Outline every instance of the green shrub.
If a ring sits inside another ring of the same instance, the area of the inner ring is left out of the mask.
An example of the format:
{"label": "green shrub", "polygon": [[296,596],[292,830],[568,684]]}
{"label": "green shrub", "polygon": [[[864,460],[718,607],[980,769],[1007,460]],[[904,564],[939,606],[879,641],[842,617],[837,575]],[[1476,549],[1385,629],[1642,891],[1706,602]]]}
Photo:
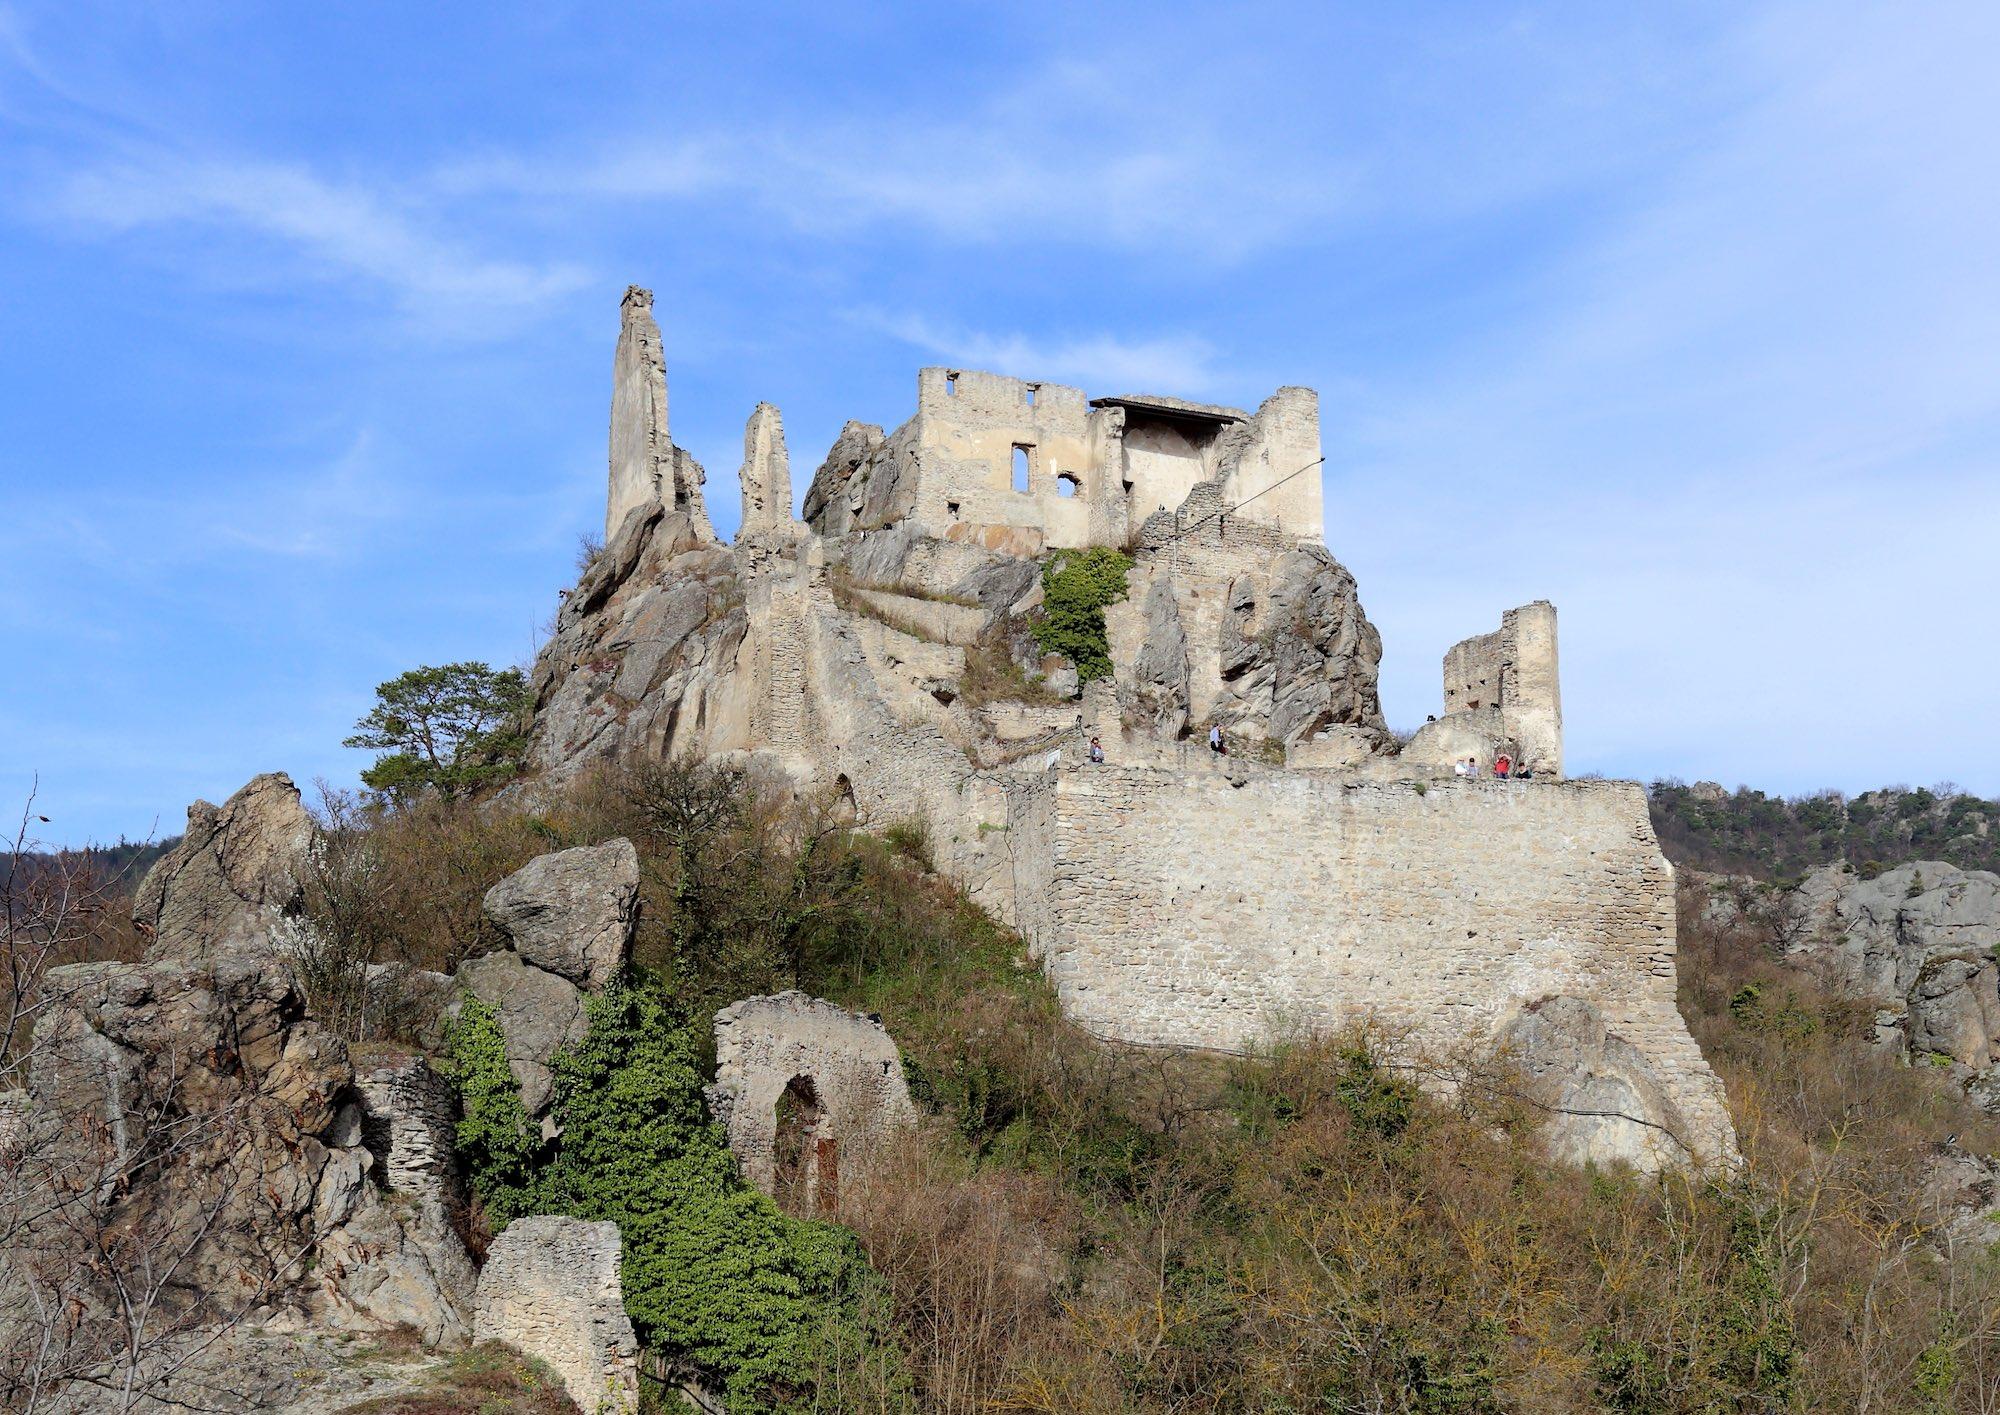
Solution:
{"label": "green shrub", "polygon": [[503,1031],[491,1006],[469,995],[445,1036],[445,1072],[457,1084],[463,1113],[456,1132],[458,1155],[495,1228],[523,1214],[536,1211],[535,1167],[538,1145],[527,1118],[505,1051]]}
{"label": "green shrub", "polygon": [[1043,652],[1060,654],[1076,666],[1081,683],[1112,676],[1104,608],[1125,598],[1132,559],[1119,551],[1104,547],[1056,551],[1042,566],[1043,601],[1042,616],[1032,624],[1033,637]]}

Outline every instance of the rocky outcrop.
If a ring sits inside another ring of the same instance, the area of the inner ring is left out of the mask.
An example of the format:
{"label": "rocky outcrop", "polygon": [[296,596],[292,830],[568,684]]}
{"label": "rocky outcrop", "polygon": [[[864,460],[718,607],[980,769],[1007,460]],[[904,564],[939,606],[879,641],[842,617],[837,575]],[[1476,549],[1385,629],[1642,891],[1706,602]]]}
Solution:
{"label": "rocky outcrop", "polygon": [[483,913],[523,960],[587,988],[602,988],[625,963],[636,925],[640,876],[637,852],[628,840],[615,839],[602,845],[569,849],[540,856],[489,890],[483,901]]}
{"label": "rocky outcrop", "polygon": [[255,777],[219,807],[199,799],[189,807],[185,834],[177,846],[153,865],[139,886],[133,905],[134,918],[151,936],[149,958],[190,958],[215,951],[268,951],[270,927],[300,907],[301,874],[314,829],[295,785],[281,772]]}
{"label": "rocky outcrop", "polygon": [[484,911],[514,946],[462,963],[457,976],[464,990],[493,1009],[503,1033],[508,1059],[530,1118],[544,1115],[552,1097],[552,1062],[557,1050],[581,1040],[587,1028],[585,994],[606,985],[627,963],[637,917],[638,861],[630,841],[620,840],[540,856],[487,892]]}
{"label": "rocky outcrop", "polygon": [[737,745],[726,725],[739,722],[738,737],[748,732],[748,687],[736,670],[748,627],[744,586],[730,552],[714,543],[687,515],[655,506],[636,508],[563,603],[554,635],[538,656],[530,682],[536,697],[530,760],[551,778],[567,777],[591,763],[631,756],[663,757],[694,748],[712,750]]}
{"label": "rocky outcrop", "polygon": [[1788,954],[1819,966],[1834,981],[1881,1003],[1876,1032],[1881,1041],[1946,1066],[1984,1108],[2000,1110],[2000,876],[1930,861],[1903,865],[1866,880],[1844,865],[1815,870],[1775,911]]}
{"label": "rocky outcrop", "polygon": [[1132,667],[1131,705],[1125,715],[1127,725],[1169,742],[1187,735],[1189,694],[1188,642],[1172,587],[1163,580],[1153,583],[1145,603],[1145,639]]}
{"label": "rocky outcrop", "polygon": [[499,1341],[548,1365],[580,1410],[598,1415],[623,1415],[638,1410],[637,1340],[623,1304],[620,1283],[620,1239],[616,1224],[550,1216],[517,1219],[493,1242],[477,1284],[475,1339]]}
{"label": "rocky outcrop", "polygon": [[1547,1116],[1544,1132],[1555,1157],[1573,1165],[1623,1163],[1647,1170],[1685,1162],[1693,1152],[1688,1128],[1660,1075],[1643,1052],[1608,1027],[1597,1007],[1576,997],[1555,996],[1531,1004],[1499,1032],[1497,1054],[1519,1069],[1528,1086],[1529,1097]]}
{"label": "rocky outcrop", "polygon": [[1380,635],[1362,610],[1354,577],[1320,547],[1306,547],[1278,558],[1268,593],[1272,631],[1269,646],[1252,656],[1246,676],[1254,676],[1268,661],[1272,696],[1268,735],[1281,742],[1296,742],[1335,726],[1361,727],[1385,743],[1387,738],[1377,687],[1382,648]]}
{"label": "rocky outcrop", "polygon": [[[294,1324],[372,1328],[411,1323],[433,1343],[463,1340],[471,1279],[470,1261],[437,1204],[417,1214],[389,1206],[370,1175],[378,1163],[358,1122],[354,1073],[344,1044],[313,1021],[285,963],[196,941],[202,961],[87,964],[53,971],[49,984],[56,1001],[37,1029],[29,1086],[44,1146],[34,1161],[60,1203],[44,1229],[53,1249],[9,1255],[20,1264],[71,1263],[66,1247],[85,1233],[116,1234],[109,1250],[174,1252],[178,1263],[162,1302],[161,1325],[291,1312]],[[112,1298],[93,1289],[79,1294],[80,1302]]]}
{"label": "rocky outcrop", "polygon": [[741,1000],[716,1014],[717,1080],[707,1091],[711,1109],[725,1129],[745,1179],[766,1193],[780,1195],[806,1210],[832,1209],[842,1173],[854,1178],[882,1153],[883,1142],[916,1119],[897,1048],[881,1022],[796,990]]}

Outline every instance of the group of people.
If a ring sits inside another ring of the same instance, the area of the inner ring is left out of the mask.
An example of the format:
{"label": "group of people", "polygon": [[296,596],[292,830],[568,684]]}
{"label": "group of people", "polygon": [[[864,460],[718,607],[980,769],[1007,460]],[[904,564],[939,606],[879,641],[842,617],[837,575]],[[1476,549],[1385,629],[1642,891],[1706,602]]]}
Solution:
{"label": "group of people", "polygon": [[[1517,763],[1504,751],[1496,755],[1492,768],[1492,776],[1496,779],[1530,779],[1534,773],[1526,763]],[[1456,777],[1478,780],[1482,774],[1476,756],[1469,756],[1461,760],[1455,760],[1453,768]]]}

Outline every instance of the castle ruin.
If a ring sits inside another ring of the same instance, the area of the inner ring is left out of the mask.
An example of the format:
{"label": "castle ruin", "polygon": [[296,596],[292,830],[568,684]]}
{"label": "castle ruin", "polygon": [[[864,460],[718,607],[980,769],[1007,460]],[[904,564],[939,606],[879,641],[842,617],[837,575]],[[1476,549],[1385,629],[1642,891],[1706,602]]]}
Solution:
{"label": "castle ruin", "polygon": [[[1417,1051],[1474,1051],[1581,1028],[1556,1051],[1592,1071],[1569,1090],[1623,1100],[1557,1114],[1571,1152],[1650,1163],[1730,1160],[1735,1146],[1722,1092],[1675,1010],[1673,883],[1636,784],[1564,779],[1555,607],[1526,604],[1445,655],[1441,712],[1402,745],[1386,730],[1375,686],[1382,646],[1350,574],[1324,547],[1317,395],[1282,387],[1252,412],[1154,395],[1088,396],[1080,389],[943,366],[919,372],[915,413],[895,431],[850,421],[813,475],[797,518],[779,410],[760,403],[746,426],[740,534],[723,544],[704,510],[702,468],[669,438],[664,357],[649,292],[627,291],[614,373],[606,544],[567,599],[534,671],[533,763],[557,780],[594,760],[693,753],[754,764],[801,793],[826,793],[868,826],[920,822],[939,869],[1021,933],[1076,1022],[1116,1042],[1236,1050],[1372,1018]],[[1130,555],[1125,596],[1104,611],[1111,672],[1086,682],[1077,665],[1039,651],[1032,634],[1048,556],[1095,546]],[[1505,755],[1533,772],[1527,779],[1460,778],[1453,764]]]}

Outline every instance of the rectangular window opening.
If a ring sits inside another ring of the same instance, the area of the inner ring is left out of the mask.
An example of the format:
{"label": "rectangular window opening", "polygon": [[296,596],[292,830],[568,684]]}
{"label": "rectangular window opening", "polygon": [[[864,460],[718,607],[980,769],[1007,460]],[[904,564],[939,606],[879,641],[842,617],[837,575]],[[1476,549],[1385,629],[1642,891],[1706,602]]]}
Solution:
{"label": "rectangular window opening", "polygon": [[1026,401],[1029,407],[1033,407],[1037,405],[1038,386],[1030,384],[1026,389]]}
{"label": "rectangular window opening", "polygon": [[945,390],[948,396],[955,396],[958,376],[956,372],[947,372],[945,378]]}
{"label": "rectangular window opening", "polygon": [[1012,484],[1015,491],[1025,493],[1030,490],[1030,446],[1017,444],[1012,448]]}

